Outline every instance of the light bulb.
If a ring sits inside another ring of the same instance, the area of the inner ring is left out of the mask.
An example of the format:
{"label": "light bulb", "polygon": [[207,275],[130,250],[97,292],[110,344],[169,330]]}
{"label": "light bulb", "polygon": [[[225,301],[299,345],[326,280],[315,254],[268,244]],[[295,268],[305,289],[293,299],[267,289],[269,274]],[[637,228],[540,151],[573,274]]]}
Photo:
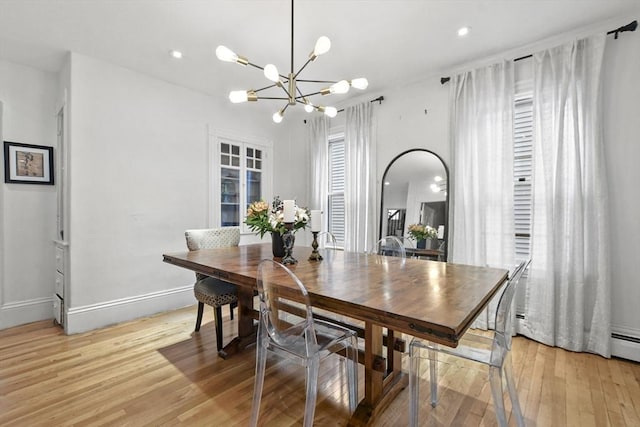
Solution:
{"label": "light bulb", "polygon": [[323,54],[329,51],[331,46],[331,43],[329,38],[325,36],[321,36],[316,42],[313,53],[313,55],[318,56]]}
{"label": "light bulb", "polygon": [[227,62],[236,62],[238,59],[238,55],[236,54],[228,48],[224,46],[221,45],[216,48],[216,55],[219,60]]}
{"label": "light bulb", "polygon": [[240,90],[238,91],[231,91],[229,94],[229,100],[233,103],[242,103],[248,101],[248,92],[246,91]]}
{"label": "light bulb", "polygon": [[434,181],[439,182],[440,182],[444,179],[440,176],[438,175],[434,177]]}
{"label": "light bulb", "polygon": [[325,107],[325,109],[324,114],[331,118],[333,118],[337,116],[337,109],[334,107],[332,107],[328,106],[330,107]]}
{"label": "light bulb", "polygon": [[264,73],[265,77],[271,81],[276,83],[280,81],[280,77],[277,69],[275,65],[271,64],[267,64],[264,68]]}
{"label": "light bulb", "polygon": [[329,87],[330,93],[339,94],[343,94],[348,92],[350,87],[349,83],[345,80],[342,80],[334,84]]}
{"label": "light bulb", "polygon": [[308,103],[306,104],[305,104],[304,108],[307,113],[310,113],[314,111],[315,109],[313,105]]}
{"label": "light bulb", "polygon": [[431,184],[431,186],[430,187],[432,191],[438,193],[436,192],[440,192],[440,188],[439,186],[435,184]]}
{"label": "light bulb", "polygon": [[368,80],[365,78],[357,78],[352,80],[351,81],[351,86],[357,89],[363,90],[367,88],[368,86]]}
{"label": "light bulb", "polygon": [[283,114],[282,110],[279,110],[279,111],[273,114],[272,118],[275,123],[279,123],[282,122],[283,118]]}
{"label": "light bulb", "polygon": [[463,37],[467,35],[469,33],[470,29],[469,27],[460,27],[462,28],[458,29],[457,33],[459,37]]}

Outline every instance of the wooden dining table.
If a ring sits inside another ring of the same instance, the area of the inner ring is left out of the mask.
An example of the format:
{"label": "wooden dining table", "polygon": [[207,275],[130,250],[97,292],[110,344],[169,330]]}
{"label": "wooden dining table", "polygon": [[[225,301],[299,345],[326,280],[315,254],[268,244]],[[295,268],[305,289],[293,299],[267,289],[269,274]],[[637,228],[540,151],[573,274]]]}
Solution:
{"label": "wooden dining table", "polygon": [[[508,270],[415,259],[409,259],[327,250],[322,261],[308,261],[312,248],[295,247],[293,254],[299,262],[289,266],[307,288],[312,306],[320,311],[334,313],[342,319],[352,319],[354,328],[359,329],[365,345],[359,361],[364,364],[365,393],[348,425],[367,425],[380,413],[407,384],[407,375],[401,370],[401,355],[407,348],[402,338],[402,333],[456,348],[461,337],[507,279]],[[253,305],[258,263],[264,259],[273,259],[271,244],[254,244],[242,246],[164,254],[162,261],[210,276],[221,278],[238,286],[238,335],[218,353],[225,359],[255,342],[258,314]]]}

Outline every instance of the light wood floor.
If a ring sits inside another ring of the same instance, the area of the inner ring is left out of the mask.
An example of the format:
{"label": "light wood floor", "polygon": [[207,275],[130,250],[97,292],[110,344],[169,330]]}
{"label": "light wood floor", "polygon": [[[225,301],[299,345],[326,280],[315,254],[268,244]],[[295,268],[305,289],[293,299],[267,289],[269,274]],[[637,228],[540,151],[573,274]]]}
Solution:
{"label": "light wood floor", "polygon": [[[83,334],[67,336],[49,320],[0,331],[0,426],[11,426],[247,426],[250,413],[254,370],[254,352],[250,349],[226,361],[216,356],[212,310],[207,310],[201,331],[194,334],[195,306]],[[608,360],[594,355],[573,353],[545,346],[517,336],[512,353],[519,397],[528,426],[640,426],[640,364],[616,359]],[[485,370],[467,362],[440,361],[439,404],[435,409],[424,403],[421,414],[425,426],[496,426]],[[261,413],[261,423],[271,426],[301,425],[304,400],[304,374],[300,367],[270,358]],[[328,358],[322,366],[316,426],[344,426],[348,417],[346,395],[339,373],[345,366],[335,358]],[[408,389],[405,389],[376,422],[374,426],[399,426],[408,424]],[[427,362],[423,362],[421,397],[426,403],[429,396]],[[236,332],[225,307],[225,342]]]}

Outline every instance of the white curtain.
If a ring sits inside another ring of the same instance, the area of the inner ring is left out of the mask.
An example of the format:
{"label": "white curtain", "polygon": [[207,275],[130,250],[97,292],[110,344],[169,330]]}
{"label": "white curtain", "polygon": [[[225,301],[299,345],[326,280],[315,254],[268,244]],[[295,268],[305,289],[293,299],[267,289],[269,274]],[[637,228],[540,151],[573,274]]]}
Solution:
{"label": "white curtain", "polygon": [[[309,180],[310,186],[308,194],[310,194],[309,209],[327,211],[328,183],[328,146],[327,123],[326,116],[322,115],[310,119],[308,130],[308,137],[310,145],[309,149],[310,157],[310,175]],[[326,224],[323,224],[322,230],[327,230]],[[324,215],[325,220],[328,215]]]}
{"label": "white curtain", "polygon": [[366,252],[371,248],[376,240],[376,153],[374,135],[374,128],[373,107],[369,101],[355,106],[346,108],[345,143],[345,251]]}
{"label": "white curtain", "polygon": [[[452,226],[450,230],[450,262],[495,267],[511,269],[515,262],[515,237],[513,207],[513,124],[514,71],[512,62],[503,62],[488,67],[474,70],[453,77],[450,91],[452,154],[452,181],[450,188]],[[481,328],[492,327],[497,303],[493,302],[488,311],[479,317],[474,326]]]}
{"label": "white curtain", "polygon": [[533,187],[532,261],[527,296],[526,318],[520,332],[543,343],[576,351],[590,351],[610,358],[610,336],[611,332],[609,247],[607,189],[600,104],[601,84],[601,67],[606,37],[602,34],[534,54],[534,121],[535,125]]}

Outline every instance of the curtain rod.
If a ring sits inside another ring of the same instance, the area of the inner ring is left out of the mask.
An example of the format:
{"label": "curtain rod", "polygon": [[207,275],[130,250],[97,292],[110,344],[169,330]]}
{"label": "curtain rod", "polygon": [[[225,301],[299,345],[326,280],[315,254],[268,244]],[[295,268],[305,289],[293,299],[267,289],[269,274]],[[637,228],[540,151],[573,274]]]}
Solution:
{"label": "curtain rod", "polygon": [[[636,30],[638,25],[637,19],[626,25],[620,27],[614,30],[609,31],[606,33],[607,35],[614,34],[614,39],[618,39],[619,33],[628,31],[632,32]],[[515,62],[529,58],[530,58],[534,55],[530,54],[512,60]],[[450,81],[450,77],[442,77],[440,80],[441,84],[444,84]]]}
{"label": "curtain rod", "polygon": [[[375,102],[379,102],[379,106],[384,100],[384,96],[379,96],[379,97],[369,101],[372,103]],[[344,107],[343,109],[338,110],[339,113],[344,111]]]}
{"label": "curtain rod", "polygon": [[[384,95],[383,97],[382,95],[378,97],[369,101],[372,103],[375,102],[379,102],[380,105],[384,99]],[[340,113],[341,112],[344,112],[344,108],[337,111]],[[305,119],[303,121],[306,125],[307,121],[306,119]]]}

